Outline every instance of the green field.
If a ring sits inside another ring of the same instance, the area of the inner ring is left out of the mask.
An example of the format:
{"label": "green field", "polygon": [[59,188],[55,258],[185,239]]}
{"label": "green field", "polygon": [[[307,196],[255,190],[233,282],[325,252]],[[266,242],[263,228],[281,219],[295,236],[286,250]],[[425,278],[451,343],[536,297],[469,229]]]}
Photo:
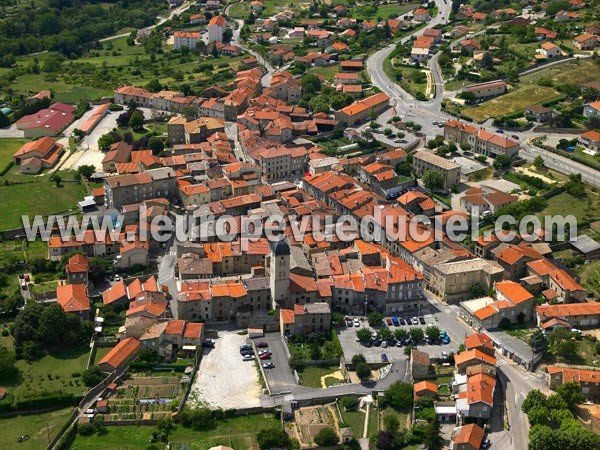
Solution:
{"label": "green field", "polygon": [[29,141],[25,139],[9,138],[0,138],[0,170],[7,166],[12,160],[12,155],[24,144]]}
{"label": "green field", "polygon": [[70,393],[77,395],[83,394],[85,387],[80,377],[72,377],[76,373],[80,374],[85,370],[90,351],[87,346],[74,349],[55,349],[38,360],[31,362],[21,360],[17,361],[17,366],[20,371],[20,383],[14,386],[6,385],[10,398],[24,399],[41,396],[45,393],[53,393],[57,392]]}
{"label": "green field", "polygon": [[339,370],[339,366],[309,366],[303,367],[297,369],[302,385],[311,387],[320,388],[322,387],[321,382],[321,377],[331,374]]}
{"label": "green field", "polygon": [[[237,449],[252,450],[258,450],[255,438],[256,434],[262,429],[279,426],[282,422],[271,415],[257,414],[222,420],[215,429],[207,431],[198,431],[178,425],[170,437],[171,444],[187,444],[190,450],[207,450],[213,446],[224,445]],[[124,426],[122,427],[107,427],[107,432],[101,435],[83,436],[78,435],[71,446],[70,450],[121,450],[145,448],[149,444],[154,427],[144,427]]]}
{"label": "green field", "polygon": [[588,192],[588,197],[575,197],[565,192],[564,192],[549,199],[546,208],[540,212],[536,214],[541,220],[546,215],[560,215],[571,214],[575,216],[578,221],[588,217],[597,217],[600,213],[600,206],[598,202],[598,197]]}
{"label": "green field", "polygon": [[463,109],[464,114],[470,117],[476,122],[480,123],[485,121],[490,118],[502,116],[518,112],[524,110],[527,106],[539,104],[551,101],[560,97],[559,93],[551,87],[539,86],[535,84],[522,85],[511,92],[507,94],[494,98],[476,106],[469,106]]}
{"label": "green field", "polygon": [[[77,209],[76,203],[86,195],[85,187],[77,182],[64,182],[58,187],[45,175],[38,176],[32,175],[24,175],[17,172],[18,168],[13,167],[5,177],[0,177],[1,182],[8,178],[12,181],[17,179],[27,181],[27,183],[6,185],[0,184],[0,212],[2,216],[0,223],[0,230],[14,229],[22,226],[21,215],[27,215],[32,216],[37,214],[45,216]],[[61,173],[63,180],[74,180],[74,173]]]}
{"label": "green field", "polygon": [[[0,435],[2,435],[2,442],[1,447],[6,450],[37,450],[45,448],[49,443],[49,439],[53,439],[56,434],[67,421],[72,412],[72,408],[67,408],[47,413],[30,415],[23,415],[7,418],[0,418]],[[21,436],[29,434],[29,439],[21,443],[16,440]]]}
{"label": "green field", "polygon": [[[419,7],[419,2],[412,2],[408,3],[381,5],[373,6],[369,5],[365,6],[360,6],[351,8],[351,16],[358,19],[369,20],[374,20],[380,18],[384,20],[388,19],[392,15],[402,15],[411,10]],[[339,2],[335,2],[336,6]]]}
{"label": "green field", "polygon": [[97,348],[96,351],[94,360],[94,364],[98,364],[99,361],[105,356],[109,353],[112,348],[110,347],[104,347],[102,348]]}
{"label": "green field", "polygon": [[47,258],[47,243],[40,241],[29,242],[25,241],[4,241],[0,242],[0,267],[15,263],[17,261],[27,261],[33,258]]}
{"label": "green field", "polygon": [[590,59],[582,60],[571,61],[538,71],[528,75],[521,77],[521,82],[524,83],[536,82],[540,78],[550,76],[555,84],[567,83],[580,84],[600,80],[600,65]]}

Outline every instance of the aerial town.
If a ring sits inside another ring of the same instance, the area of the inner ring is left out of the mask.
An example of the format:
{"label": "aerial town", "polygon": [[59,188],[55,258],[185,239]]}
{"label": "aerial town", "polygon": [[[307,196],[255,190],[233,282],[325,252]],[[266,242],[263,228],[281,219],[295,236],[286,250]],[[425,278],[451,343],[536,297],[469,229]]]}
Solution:
{"label": "aerial town", "polygon": [[316,0],[298,3],[285,0],[133,0],[126,2],[76,0],[6,1],[0,2],[0,429],[3,449],[92,450],[291,450],[319,448],[353,450],[565,450],[600,449],[600,0],[381,0]]}

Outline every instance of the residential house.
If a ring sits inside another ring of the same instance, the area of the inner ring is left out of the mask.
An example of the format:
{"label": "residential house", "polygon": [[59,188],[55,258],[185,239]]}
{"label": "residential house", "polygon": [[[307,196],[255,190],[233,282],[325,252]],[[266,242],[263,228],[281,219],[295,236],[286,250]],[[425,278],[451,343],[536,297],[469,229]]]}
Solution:
{"label": "residential house", "polygon": [[415,399],[426,397],[428,397],[435,400],[437,397],[437,385],[430,381],[424,381],[416,382],[413,387]]}
{"label": "residential house", "polygon": [[413,378],[417,380],[422,379],[428,377],[431,363],[429,353],[421,351],[414,349],[415,348],[411,349],[410,361],[411,371]]}
{"label": "residential house", "polygon": [[557,38],[558,34],[556,31],[551,30],[541,27],[535,27],[535,32],[537,40],[553,40]]}
{"label": "residential house", "polygon": [[417,8],[417,9],[413,11],[413,20],[420,22],[427,22],[431,20],[431,18],[430,14],[428,10],[423,8]]}
{"label": "residential house", "polygon": [[546,42],[541,45],[541,49],[539,50],[540,54],[544,56],[545,58],[550,59],[562,56],[562,50],[555,44],[551,42]]}
{"label": "residential house", "polygon": [[600,116],[600,101],[595,101],[597,102],[592,102],[588,104],[585,104],[583,110],[583,115],[587,118]]}
{"label": "residential house", "polygon": [[303,335],[305,336],[312,333],[325,334],[329,334],[331,327],[331,311],[330,307],[327,303],[322,302],[318,303],[308,303],[304,305],[294,305],[294,309],[280,309],[280,330],[282,335],[286,336]]}
{"label": "residential house", "polygon": [[596,152],[600,151],[600,132],[591,130],[584,133],[579,136],[578,140],[578,144],[588,149],[592,150]]}
{"label": "residential house", "polygon": [[579,384],[583,395],[589,401],[596,401],[600,400],[600,371],[565,367],[550,366],[546,367],[548,386],[552,390],[556,391],[560,385],[573,382]]}
{"label": "residential house", "polygon": [[175,173],[172,168],[158,168],[135,174],[115,175],[105,178],[105,204],[111,208],[119,208],[124,205],[139,203],[145,200],[160,198],[172,198],[177,193]]}
{"label": "residential house", "polygon": [[82,254],[78,253],[70,257],[65,268],[66,274],[67,284],[82,284],[87,286],[88,284],[89,261],[87,257]]}
{"label": "residential house", "polygon": [[473,54],[475,50],[480,50],[481,46],[479,42],[473,39],[466,39],[460,42],[460,43],[462,51],[468,54]]}
{"label": "residential house", "polygon": [[519,143],[498,134],[466,124],[458,120],[453,119],[446,122],[444,126],[444,135],[445,139],[454,141],[456,144],[469,143],[474,151],[481,154],[494,157],[501,154],[512,157],[518,154],[519,148]]}
{"label": "residential house", "polygon": [[20,167],[22,173],[36,174],[42,169],[51,168],[56,164],[63,152],[64,145],[60,144],[53,138],[45,136],[40,139],[26,143],[17,150],[12,156],[14,164]]}
{"label": "residential house", "polygon": [[484,429],[475,423],[471,423],[462,426],[457,429],[454,438],[454,444],[453,449],[458,450],[480,450],[484,437]]}
{"label": "residential house", "polygon": [[542,288],[546,289],[545,294],[550,294],[556,301],[566,303],[585,301],[587,294],[585,290],[566,270],[558,268],[547,259],[543,258],[538,260],[527,262],[528,271],[529,275],[534,275],[538,277],[542,280]]}
{"label": "residential house", "polygon": [[535,120],[535,121],[543,123],[551,121],[557,114],[556,110],[539,105],[532,105],[525,108],[524,114],[527,116],[532,116]]}
{"label": "residential house", "polygon": [[103,357],[98,364],[101,370],[105,372],[111,372],[124,369],[137,355],[140,347],[139,340],[132,337],[130,337],[122,340]]}
{"label": "residential house", "polygon": [[448,302],[463,299],[466,295],[470,295],[470,290],[473,285],[482,285],[485,290],[490,289],[496,281],[501,281],[505,270],[495,262],[485,260],[478,258],[460,261],[446,262],[435,265],[432,269],[429,286],[429,290],[436,295]]}
{"label": "residential house", "polygon": [[470,214],[475,214],[480,216],[484,214],[493,214],[503,207],[510,205],[518,201],[518,197],[511,194],[509,194],[489,188],[484,189],[475,187],[468,189],[460,199],[461,208]]}
{"label": "residential house", "polygon": [[589,33],[584,33],[575,37],[572,42],[574,46],[580,50],[592,50],[599,44],[598,37]]}
{"label": "residential house", "polygon": [[116,172],[116,165],[119,164],[130,162],[133,147],[123,141],[118,141],[120,142],[114,143],[110,146],[108,151],[104,157],[102,161],[102,170],[106,172]]}
{"label": "residential house", "polygon": [[87,291],[87,288],[85,284],[67,284],[58,286],[56,292],[57,298],[57,302],[63,309],[67,313],[75,314],[81,321],[86,321],[90,319],[90,312],[91,306]]}

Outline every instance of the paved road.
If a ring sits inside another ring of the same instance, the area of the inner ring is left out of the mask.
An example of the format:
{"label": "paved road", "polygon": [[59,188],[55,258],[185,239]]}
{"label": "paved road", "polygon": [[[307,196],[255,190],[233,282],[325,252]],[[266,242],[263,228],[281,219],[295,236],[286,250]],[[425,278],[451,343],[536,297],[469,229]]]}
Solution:
{"label": "paved road", "polygon": [[264,67],[267,71],[262,78],[261,83],[264,87],[269,87],[271,82],[272,76],[276,69],[268,62],[258,53],[242,44],[240,38],[240,31],[245,21],[238,19],[236,21],[238,25],[236,29],[233,31],[233,35],[231,43],[234,45],[237,45],[250,54],[256,58],[258,63]]}

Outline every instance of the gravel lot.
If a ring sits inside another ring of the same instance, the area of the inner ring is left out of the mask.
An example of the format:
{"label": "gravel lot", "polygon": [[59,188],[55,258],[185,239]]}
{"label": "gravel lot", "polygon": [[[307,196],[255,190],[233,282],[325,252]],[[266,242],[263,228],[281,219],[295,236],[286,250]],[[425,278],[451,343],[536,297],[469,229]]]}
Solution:
{"label": "gravel lot", "polygon": [[238,348],[247,341],[247,337],[233,332],[220,331],[214,349],[205,350],[191,393],[190,398],[191,403],[204,403],[214,408],[236,409],[260,406],[260,398],[262,391],[259,382],[257,370],[253,361],[243,361]]}

